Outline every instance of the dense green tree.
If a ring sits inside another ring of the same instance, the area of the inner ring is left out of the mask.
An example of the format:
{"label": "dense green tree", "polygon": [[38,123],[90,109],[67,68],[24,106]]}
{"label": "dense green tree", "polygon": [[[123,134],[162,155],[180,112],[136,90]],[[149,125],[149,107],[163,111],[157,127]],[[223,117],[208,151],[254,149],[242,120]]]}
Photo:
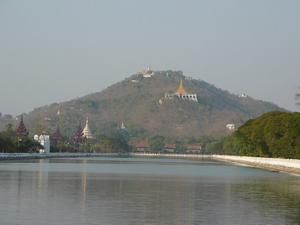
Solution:
{"label": "dense green tree", "polygon": [[183,142],[184,141],[176,140],[175,147],[175,152],[178,153],[184,153],[186,150],[186,148]]}
{"label": "dense green tree", "polygon": [[148,142],[152,151],[157,152],[161,152],[164,148],[165,142],[165,138],[163,136],[157,135],[155,136],[153,136],[148,139]]}
{"label": "dense green tree", "polygon": [[249,121],[241,127],[230,137],[224,141],[223,149],[223,153],[227,154],[242,155],[252,156],[271,157],[296,158],[300,158],[300,113],[271,112],[273,113],[268,113],[254,120]]}
{"label": "dense green tree", "polygon": [[17,153],[17,152],[21,153],[34,152],[39,152],[37,151],[43,147],[37,142],[28,137],[24,137],[20,138],[16,136],[15,132],[11,131],[12,130],[8,130],[0,133],[0,152],[11,153]]}

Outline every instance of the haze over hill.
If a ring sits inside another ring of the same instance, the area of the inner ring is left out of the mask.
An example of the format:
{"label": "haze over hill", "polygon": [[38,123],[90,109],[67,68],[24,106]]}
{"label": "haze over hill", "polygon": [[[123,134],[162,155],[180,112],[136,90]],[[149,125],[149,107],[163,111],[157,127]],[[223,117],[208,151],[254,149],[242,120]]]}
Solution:
{"label": "haze over hill", "polygon": [[[158,134],[173,137],[180,137],[210,135],[222,135],[226,133],[225,125],[229,123],[233,123],[239,126],[249,119],[256,117],[266,112],[278,110],[284,110],[273,104],[257,100],[247,96],[238,96],[215,87],[207,82],[190,78],[183,75],[182,71],[155,71],[153,76],[149,78],[145,78],[142,73],[135,74],[111,86],[100,92],[95,93],[60,104],[56,103],[33,110],[32,112],[25,116],[25,121],[32,132],[53,131],[58,124],[64,133],[68,135],[72,134],[76,129],[80,121],[84,122],[88,116],[91,128],[96,135],[118,127],[123,121],[128,131],[135,133],[138,132],[149,134]],[[181,80],[183,80],[184,87],[187,92],[197,94],[198,98],[198,103],[176,99],[165,99],[165,92],[172,93],[176,91]]]}

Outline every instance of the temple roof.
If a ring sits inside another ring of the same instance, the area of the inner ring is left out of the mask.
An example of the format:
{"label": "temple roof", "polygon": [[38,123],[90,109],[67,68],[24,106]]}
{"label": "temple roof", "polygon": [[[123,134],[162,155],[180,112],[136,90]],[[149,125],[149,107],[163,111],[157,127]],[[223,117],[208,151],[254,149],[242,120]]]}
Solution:
{"label": "temple roof", "polygon": [[23,120],[23,114],[21,117],[21,120],[16,130],[17,137],[18,136],[28,136],[29,133],[26,128]]}
{"label": "temple roof", "polygon": [[187,93],[184,87],[183,86],[183,81],[181,78],[180,84],[176,92],[176,94],[181,95],[186,95]]}

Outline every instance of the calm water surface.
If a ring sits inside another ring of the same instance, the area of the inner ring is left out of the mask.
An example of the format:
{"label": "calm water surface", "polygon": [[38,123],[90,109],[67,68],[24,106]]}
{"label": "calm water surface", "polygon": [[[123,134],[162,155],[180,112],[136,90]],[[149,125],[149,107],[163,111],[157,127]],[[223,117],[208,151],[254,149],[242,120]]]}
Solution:
{"label": "calm water surface", "polygon": [[48,160],[0,162],[0,225],[87,225],[91,224],[116,225],[201,225],[289,225],[300,224],[300,178],[251,168],[246,168],[207,161],[195,161],[164,159],[92,158],[87,159],[54,159]]}

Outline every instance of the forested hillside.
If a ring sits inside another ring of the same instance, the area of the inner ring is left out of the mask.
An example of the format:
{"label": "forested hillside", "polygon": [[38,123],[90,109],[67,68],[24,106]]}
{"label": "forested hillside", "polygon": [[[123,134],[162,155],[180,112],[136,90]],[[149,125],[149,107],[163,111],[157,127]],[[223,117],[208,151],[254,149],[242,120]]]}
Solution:
{"label": "forested hillside", "polygon": [[[185,77],[181,71],[155,71],[152,77],[146,78],[140,73],[135,74],[111,86],[100,92],[91,94],[83,97],[66,102],[60,103],[56,103],[36,109],[23,117],[31,133],[38,133],[45,132],[52,133],[58,125],[64,134],[68,136],[72,135],[76,130],[80,121],[84,122],[89,116],[90,126],[95,136],[99,136],[105,133],[118,128],[123,122],[131,136],[146,135],[161,135],[169,137],[199,137],[205,135],[227,135],[225,125],[232,122],[238,127],[244,123],[249,119],[254,118],[267,112],[276,110],[279,111],[284,110],[271,103],[260,101],[247,96],[239,96],[220,89],[202,80]],[[184,87],[188,93],[198,94],[198,103],[188,101],[170,100],[164,98],[166,92],[173,93],[177,90],[180,80],[183,80]]]}

